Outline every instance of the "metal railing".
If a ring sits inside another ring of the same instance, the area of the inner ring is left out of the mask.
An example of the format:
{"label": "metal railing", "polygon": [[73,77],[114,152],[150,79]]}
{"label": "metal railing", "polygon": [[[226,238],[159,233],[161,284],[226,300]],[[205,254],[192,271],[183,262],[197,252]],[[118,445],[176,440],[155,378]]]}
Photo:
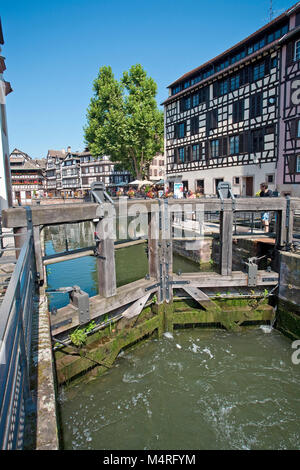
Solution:
{"label": "metal railing", "polygon": [[25,415],[28,407],[31,403],[29,380],[29,360],[31,340],[31,326],[34,307],[35,279],[35,261],[33,237],[32,229],[28,231],[4,298],[0,308],[0,449],[21,449],[23,445],[25,422]]}

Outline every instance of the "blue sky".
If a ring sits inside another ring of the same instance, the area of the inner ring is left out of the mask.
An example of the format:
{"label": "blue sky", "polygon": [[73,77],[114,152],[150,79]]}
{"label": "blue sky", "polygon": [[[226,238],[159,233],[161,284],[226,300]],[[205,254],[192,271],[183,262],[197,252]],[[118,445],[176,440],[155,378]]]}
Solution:
{"label": "blue sky", "polygon": [[[2,53],[6,58],[7,69],[4,74],[5,80],[10,81],[14,91],[7,98],[7,107],[10,149],[19,148],[34,158],[44,157],[50,148],[61,149],[70,145],[74,151],[84,149],[83,128],[86,118],[86,112],[92,93],[92,84],[101,66],[110,64],[117,79],[134,64],[141,63],[149,75],[153,77],[158,86],[157,102],[161,103],[167,96],[167,86],[183,74],[207,61],[246,37],[269,21],[270,0],[216,0],[212,1],[196,0],[54,0],[10,0],[3,3],[0,11],[5,42]],[[297,1],[273,0],[273,7],[276,17]]]}

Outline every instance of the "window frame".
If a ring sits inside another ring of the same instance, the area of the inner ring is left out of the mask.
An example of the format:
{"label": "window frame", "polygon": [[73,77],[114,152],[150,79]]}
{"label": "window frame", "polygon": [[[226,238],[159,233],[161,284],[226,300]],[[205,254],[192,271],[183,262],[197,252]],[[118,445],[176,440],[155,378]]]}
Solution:
{"label": "window frame", "polygon": [[215,140],[211,140],[210,145],[211,143],[211,157],[214,158],[219,158],[220,154],[220,144],[219,139],[213,139]]}
{"label": "window frame", "polygon": [[[238,155],[239,153],[240,141],[240,137],[239,135],[229,136],[229,155]],[[233,146],[232,144],[233,141]]]}
{"label": "window frame", "polygon": [[300,60],[300,40],[298,40],[295,42],[294,55],[294,60],[295,62]]}
{"label": "window frame", "polygon": [[296,173],[300,173],[300,155],[297,155],[296,158]]}

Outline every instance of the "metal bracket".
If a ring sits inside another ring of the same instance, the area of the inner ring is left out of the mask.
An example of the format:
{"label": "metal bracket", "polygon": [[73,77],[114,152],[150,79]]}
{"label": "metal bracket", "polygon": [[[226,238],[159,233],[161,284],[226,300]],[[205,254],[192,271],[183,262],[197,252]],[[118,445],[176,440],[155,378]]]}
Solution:
{"label": "metal bracket", "polygon": [[161,287],[161,283],[157,283],[153,285],[146,288],[145,287],[145,292],[147,292],[157,287]]}
{"label": "metal bracket", "polygon": [[262,282],[274,282],[278,281],[278,278],[262,278]]}
{"label": "metal bracket", "polygon": [[70,305],[77,311],[79,324],[83,324],[89,322],[90,320],[89,296],[86,292],[82,291],[79,286],[74,286],[72,287],[63,287],[56,289],[46,289],[46,293],[60,293],[64,294],[68,292],[69,296]]}
{"label": "metal bracket", "polygon": [[169,281],[168,284],[171,285],[186,285],[190,284],[190,281]]}
{"label": "metal bracket", "polygon": [[63,326],[65,326],[72,323],[72,318],[69,318],[65,320],[51,326],[51,331],[55,330]]}
{"label": "metal bracket", "polygon": [[101,255],[98,254],[94,255],[98,258],[105,260],[107,259],[107,258]]}

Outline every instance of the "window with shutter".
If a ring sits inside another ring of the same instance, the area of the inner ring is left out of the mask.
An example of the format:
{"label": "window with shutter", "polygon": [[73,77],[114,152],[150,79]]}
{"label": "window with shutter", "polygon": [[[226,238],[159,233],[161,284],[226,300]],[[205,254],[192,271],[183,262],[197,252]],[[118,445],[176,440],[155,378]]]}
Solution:
{"label": "window with shutter", "polygon": [[300,40],[298,40],[295,44],[295,51],[294,60],[296,61],[300,60]]}
{"label": "window with shutter", "polygon": [[214,98],[218,97],[219,95],[219,83],[217,82],[216,81],[213,85],[213,94]]}
{"label": "window with shutter", "polygon": [[262,129],[260,129],[258,130],[252,131],[252,136],[251,134],[252,140],[251,144],[252,143],[251,147],[252,152],[260,152],[264,150],[264,137]]}
{"label": "window with shutter", "polygon": [[233,103],[233,123],[236,123],[244,120],[244,100],[240,100],[238,101]]}
{"label": "window with shutter", "polygon": [[295,139],[297,138],[298,124],[298,120],[293,119],[295,120],[290,121],[289,125],[290,127],[290,137],[291,139]]}
{"label": "window with shutter", "polygon": [[297,168],[298,162],[299,157],[297,157],[294,155],[288,157],[288,167],[290,175],[295,173]]}
{"label": "window with shutter", "polygon": [[294,59],[294,42],[290,42],[289,44],[288,42],[286,53],[286,65],[288,66],[292,64]]}
{"label": "window with shutter", "polygon": [[199,129],[199,116],[195,116],[191,118],[191,135],[194,135],[198,133]]}
{"label": "window with shutter", "polygon": [[250,96],[250,118],[254,118],[261,115],[262,113],[262,93],[257,93],[257,94]]}
{"label": "window with shutter", "polygon": [[205,158],[208,165],[209,157],[210,159],[210,154],[209,149],[210,151],[209,141],[206,141],[205,144]]}

